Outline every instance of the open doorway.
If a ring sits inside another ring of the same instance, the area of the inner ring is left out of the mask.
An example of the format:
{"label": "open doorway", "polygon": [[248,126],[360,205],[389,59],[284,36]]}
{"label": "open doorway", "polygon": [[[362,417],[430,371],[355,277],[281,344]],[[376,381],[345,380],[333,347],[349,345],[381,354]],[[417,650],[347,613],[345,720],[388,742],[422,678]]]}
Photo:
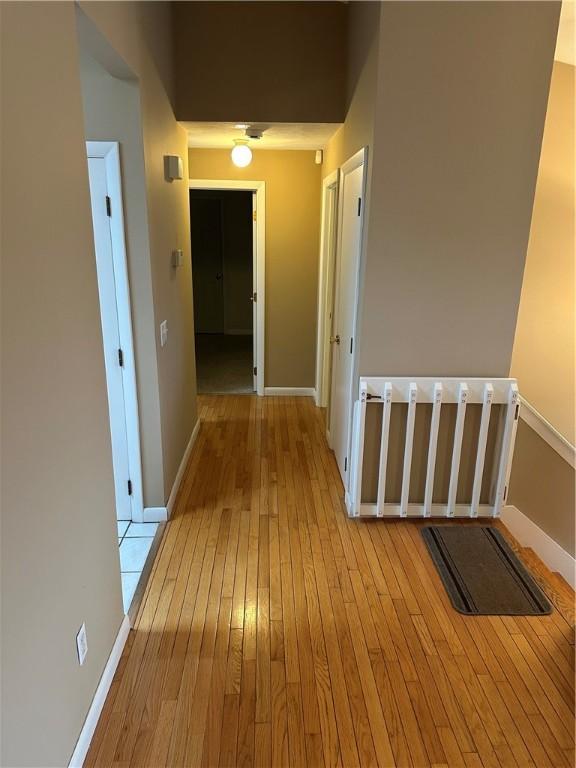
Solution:
{"label": "open doorway", "polygon": [[190,182],[191,243],[194,307],[197,389],[200,394],[225,393],[263,393],[263,338],[264,311],[263,270],[264,182]]}

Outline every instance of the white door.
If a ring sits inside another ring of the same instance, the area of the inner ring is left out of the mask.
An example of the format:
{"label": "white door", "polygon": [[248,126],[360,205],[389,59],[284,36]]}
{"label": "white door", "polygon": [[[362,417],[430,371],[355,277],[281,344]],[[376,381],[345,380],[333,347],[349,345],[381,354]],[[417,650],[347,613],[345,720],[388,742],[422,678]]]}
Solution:
{"label": "white door", "polygon": [[111,203],[107,181],[106,159],[102,157],[88,157],[89,177],[101,319],[109,410],[117,516],[119,520],[132,520],[132,496],[133,490],[130,472],[126,409],[123,375],[124,352],[120,338],[119,314],[110,221]]}
{"label": "white door", "polygon": [[336,288],[332,343],[332,377],[330,407],[330,439],[344,484],[347,489],[350,460],[350,439],[353,365],[355,350],[355,330],[362,227],[364,176],[364,149],[343,166],[340,179],[339,208],[340,223],[336,263]]}

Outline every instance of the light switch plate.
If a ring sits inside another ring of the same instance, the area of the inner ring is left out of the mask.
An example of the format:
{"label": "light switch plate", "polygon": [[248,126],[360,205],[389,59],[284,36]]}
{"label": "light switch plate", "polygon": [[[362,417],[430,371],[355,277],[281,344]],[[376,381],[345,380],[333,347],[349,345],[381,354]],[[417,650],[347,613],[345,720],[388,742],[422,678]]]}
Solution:
{"label": "light switch plate", "polygon": [[160,327],[160,342],[162,347],[164,347],[167,341],[168,334],[168,330],[167,321],[165,320],[161,322]]}
{"label": "light switch plate", "polygon": [[79,664],[83,666],[87,653],[88,649],[87,640],[87,636],[85,624],[83,623],[77,635],[76,640],[78,656]]}

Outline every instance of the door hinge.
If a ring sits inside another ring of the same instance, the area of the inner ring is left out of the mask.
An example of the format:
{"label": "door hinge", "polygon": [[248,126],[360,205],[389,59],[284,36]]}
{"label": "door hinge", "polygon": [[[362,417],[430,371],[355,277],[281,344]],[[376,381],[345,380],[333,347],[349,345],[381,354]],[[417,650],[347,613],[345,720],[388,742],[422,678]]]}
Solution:
{"label": "door hinge", "polygon": [[256,377],[257,373],[257,369],[256,365],[253,369],[253,373]]}
{"label": "door hinge", "polygon": [[350,354],[352,354],[353,346],[353,337],[351,337],[350,342]]}
{"label": "door hinge", "polygon": [[358,199],[358,204],[357,215],[360,216],[361,210],[361,201],[362,203],[360,196]]}
{"label": "door hinge", "polygon": [[253,221],[257,221],[257,215],[256,211],[253,211]]}
{"label": "door hinge", "polygon": [[130,479],[127,481],[128,491],[128,495],[131,496],[132,494],[132,482]]}
{"label": "door hinge", "polygon": [[253,302],[257,302],[257,293],[258,292],[254,291],[252,297]]}
{"label": "door hinge", "polygon": [[118,359],[119,365],[120,367],[124,367],[123,349],[118,349]]}
{"label": "door hinge", "polygon": [[106,199],[106,208],[107,216],[110,217],[111,217],[112,214],[111,209],[111,200],[109,196],[107,194]]}
{"label": "door hinge", "polygon": [[346,473],[347,469],[347,457],[345,457],[344,464],[344,470]]}

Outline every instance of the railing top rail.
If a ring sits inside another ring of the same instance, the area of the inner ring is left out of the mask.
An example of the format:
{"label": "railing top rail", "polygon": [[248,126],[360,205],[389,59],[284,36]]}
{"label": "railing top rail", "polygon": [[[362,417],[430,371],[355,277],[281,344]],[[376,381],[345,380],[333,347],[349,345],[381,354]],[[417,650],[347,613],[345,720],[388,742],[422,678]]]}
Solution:
{"label": "railing top rail", "polygon": [[486,386],[490,385],[493,390],[492,403],[497,404],[509,403],[510,391],[518,386],[515,378],[484,377],[383,377],[360,377],[359,397],[368,401],[377,401],[383,399],[386,392],[391,402],[409,402],[411,385],[415,384],[417,388],[417,401],[421,403],[434,402],[438,397],[441,389],[441,402],[446,403],[458,403],[461,384],[466,384],[468,391],[467,401],[471,404],[482,404],[485,398]]}

